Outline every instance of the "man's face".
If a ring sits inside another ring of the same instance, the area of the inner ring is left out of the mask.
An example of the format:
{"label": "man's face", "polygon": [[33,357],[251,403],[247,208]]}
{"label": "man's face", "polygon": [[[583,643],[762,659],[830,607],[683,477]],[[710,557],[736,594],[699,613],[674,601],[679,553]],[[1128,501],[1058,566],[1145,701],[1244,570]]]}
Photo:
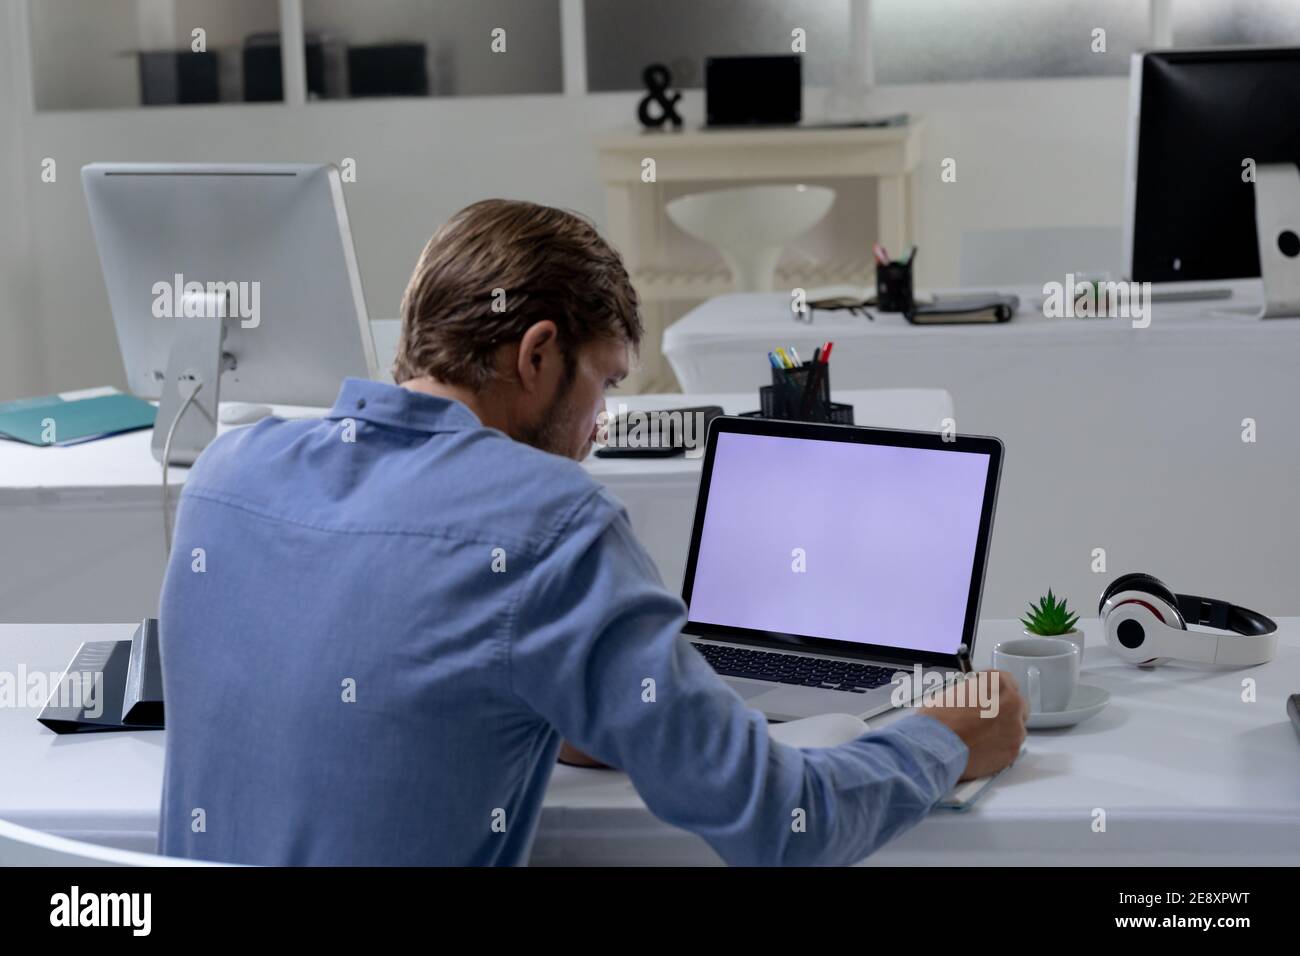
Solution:
{"label": "man's face", "polygon": [[540,449],[581,461],[590,453],[597,432],[598,416],[605,408],[605,392],[627,376],[629,368],[629,349],[625,342],[609,339],[595,339],[578,350],[571,379],[566,383],[562,377],[553,389],[551,398],[527,427],[520,429],[519,439]]}

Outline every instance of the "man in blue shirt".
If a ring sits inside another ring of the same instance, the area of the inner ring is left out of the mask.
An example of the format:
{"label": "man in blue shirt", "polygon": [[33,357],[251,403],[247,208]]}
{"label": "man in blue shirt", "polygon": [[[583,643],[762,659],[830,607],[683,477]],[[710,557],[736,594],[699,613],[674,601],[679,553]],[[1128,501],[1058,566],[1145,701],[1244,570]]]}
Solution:
{"label": "man in blue shirt", "polygon": [[802,750],[770,741],[763,715],[747,708],[679,634],[686,610],[662,585],[619,504],[577,464],[590,449],[604,390],[622,378],[641,334],[636,298],[617,254],[577,216],[529,203],[489,201],[462,210],[428,242],[407,291],[394,385],[349,379],[324,420],[270,420],[225,434],[205,451],[186,482],[162,598],[161,627],[168,728],[160,846],[164,854],[254,864],[520,864],[526,861],[560,743],[626,772],[654,815],[704,838],[728,862],[738,864],[849,864],[917,822],[960,777],[984,775],[1010,763],[1024,737],[1022,700],[1004,679],[998,716],[982,718],[974,708],[930,707],[840,747]]}

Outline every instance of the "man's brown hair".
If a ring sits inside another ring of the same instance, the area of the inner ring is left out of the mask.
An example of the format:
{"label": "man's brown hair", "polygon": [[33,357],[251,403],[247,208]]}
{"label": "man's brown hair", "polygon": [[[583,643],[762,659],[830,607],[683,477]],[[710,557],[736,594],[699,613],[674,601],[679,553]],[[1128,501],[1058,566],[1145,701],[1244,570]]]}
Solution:
{"label": "man's brown hair", "polygon": [[595,338],[612,337],[638,347],[642,333],[637,297],[620,257],[585,218],[563,210],[527,202],[496,199],[474,203],[454,215],[428,240],[405,292],[401,307],[402,328],[393,373],[397,383],[427,375],[441,382],[480,390],[494,375],[496,349],[520,339],[529,327],[546,318],[555,322],[570,376],[580,347]]}

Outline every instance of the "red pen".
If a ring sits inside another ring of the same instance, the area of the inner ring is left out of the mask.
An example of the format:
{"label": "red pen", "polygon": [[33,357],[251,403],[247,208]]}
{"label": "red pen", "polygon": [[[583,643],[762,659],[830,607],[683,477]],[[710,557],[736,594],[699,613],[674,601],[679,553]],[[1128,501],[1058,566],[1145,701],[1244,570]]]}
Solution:
{"label": "red pen", "polygon": [[824,349],[822,351],[820,358],[822,364],[827,364],[834,344],[833,342],[827,342]]}

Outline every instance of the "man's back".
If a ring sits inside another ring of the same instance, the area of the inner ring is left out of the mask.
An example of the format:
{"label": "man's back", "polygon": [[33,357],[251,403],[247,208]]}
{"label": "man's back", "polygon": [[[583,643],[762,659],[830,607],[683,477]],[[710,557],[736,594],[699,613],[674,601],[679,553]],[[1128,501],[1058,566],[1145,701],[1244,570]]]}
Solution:
{"label": "man's back", "polygon": [[185,487],[161,606],[161,639],[168,728],[160,848],[165,854],[255,864],[482,864],[526,862],[561,735],[583,751],[625,772],[656,817],[702,836],[728,863],[852,863],[921,817],[958,778],[969,754],[961,739],[932,717],[915,716],[836,748],[801,750],[771,742],[763,715],[746,707],[679,634],[685,618],[682,601],[665,591],[621,508],[573,462],[522,445],[483,425],[460,403],[378,383],[348,381],[328,418],[313,422],[267,422],[222,438],[199,461]]}
{"label": "man's back", "polygon": [[163,597],[162,626],[169,730],[161,847],[168,854],[261,864],[482,864],[523,862],[560,737],[513,689],[507,643],[520,585],[535,569],[540,556],[582,544],[560,535],[580,511],[583,536],[599,533],[618,511],[580,466],[486,430],[462,404],[371,383],[349,382],[329,419],[310,421],[270,421],[225,436],[205,453],[186,486]]}

